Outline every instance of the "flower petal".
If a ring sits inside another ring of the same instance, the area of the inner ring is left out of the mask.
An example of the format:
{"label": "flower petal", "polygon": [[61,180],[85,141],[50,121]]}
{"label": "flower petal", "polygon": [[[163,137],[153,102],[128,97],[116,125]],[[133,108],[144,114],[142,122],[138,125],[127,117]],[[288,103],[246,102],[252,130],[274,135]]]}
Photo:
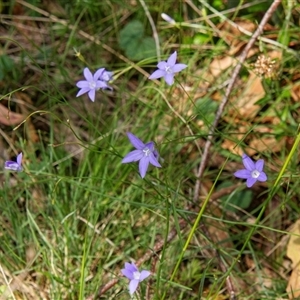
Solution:
{"label": "flower petal", "polygon": [[162,70],[159,69],[159,70],[154,71],[149,77],[150,80],[157,79],[165,76],[166,72]]}
{"label": "flower petal", "polygon": [[267,181],[267,174],[266,176],[265,172],[261,172],[258,178],[257,179],[258,181],[263,182]]}
{"label": "flower petal", "polygon": [[161,166],[158,161],[154,154],[155,153],[150,153],[149,158],[149,162],[153,165],[157,167],[161,167]]}
{"label": "flower petal", "polygon": [[176,73],[181,71],[187,67],[187,65],[185,64],[175,64],[172,69],[173,72]]}
{"label": "flower petal", "polygon": [[238,178],[245,179],[247,179],[251,177],[251,172],[249,170],[243,169],[241,170],[239,170],[234,173],[234,176]]}
{"label": "flower petal", "polygon": [[130,132],[127,132],[127,135],[131,143],[136,149],[140,150],[144,149],[146,145],[136,136]]}
{"label": "flower petal", "polygon": [[139,279],[140,283],[142,281],[151,275],[151,272],[150,272],[146,270],[142,270],[140,274],[140,281]]}
{"label": "flower petal", "polygon": [[147,147],[152,153],[154,150],[154,142],[151,141],[151,142],[146,143],[144,146],[145,149]]}
{"label": "flower petal", "polygon": [[264,165],[264,161],[265,160],[262,159],[258,160],[255,164],[255,169],[260,172],[264,171],[263,170]]}
{"label": "flower petal", "polygon": [[171,86],[174,82],[174,74],[165,74],[164,78],[167,84]]}
{"label": "flower petal", "polygon": [[19,169],[19,164],[17,162],[11,161],[6,161],[5,164],[4,168],[8,170],[18,171]]}
{"label": "flower petal", "polygon": [[139,163],[139,169],[140,175],[143,179],[145,177],[149,164],[150,159],[148,158],[150,157],[145,156],[142,158],[141,159]]}
{"label": "flower petal", "polygon": [[84,75],[86,79],[88,82],[92,82],[93,80],[93,76],[89,69],[87,68],[85,68],[84,71]]}
{"label": "flower petal", "polygon": [[138,270],[137,266],[133,263],[127,263],[126,261],[125,266],[125,268],[133,273],[133,272],[137,272]]}
{"label": "flower petal", "polygon": [[76,97],[78,97],[90,91],[90,88],[89,87],[85,87],[85,88],[80,89],[77,94]]}
{"label": "flower petal", "polygon": [[121,273],[127,278],[130,280],[134,279],[133,272],[132,272],[129,270],[125,269],[121,269]]}
{"label": "flower petal", "polygon": [[157,160],[158,162],[158,160],[160,157],[160,156],[157,150],[155,149],[154,148],[153,154],[154,156]]}
{"label": "flower petal", "polygon": [[144,156],[144,154],[142,150],[135,150],[130,152],[123,158],[122,163],[129,163],[137,161],[143,158]]}
{"label": "flower petal", "polygon": [[249,177],[247,180],[246,184],[248,188],[252,187],[255,183],[257,180],[256,178]]}
{"label": "flower petal", "polygon": [[166,61],[162,61],[157,64],[158,69],[165,71],[165,70],[168,65]]}
{"label": "flower petal", "polygon": [[112,80],[113,76],[113,72],[111,72],[104,70],[103,74],[101,75],[100,79],[104,81],[108,81]]}
{"label": "flower petal", "polygon": [[103,74],[105,70],[105,68],[101,68],[97,70],[94,75],[93,78],[94,81],[101,80],[102,80],[101,77]]}
{"label": "flower petal", "polygon": [[98,80],[96,82],[96,88],[95,86],[96,90],[108,88],[108,86],[104,81]]}
{"label": "flower petal", "polygon": [[256,170],[255,169],[255,165],[253,161],[252,161],[250,157],[249,157],[245,154],[243,154],[242,159],[243,159],[243,163],[246,169],[250,171]]}
{"label": "flower petal", "polygon": [[88,81],[83,80],[78,82],[77,82],[76,86],[79,88],[83,88],[88,87],[89,89],[90,86]]}
{"label": "flower petal", "polygon": [[17,157],[17,162],[19,165],[20,167],[22,163],[22,156],[23,156],[21,151],[20,155],[19,153]]}
{"label": "flower petal", "polygon": [[90,100],[94,102],[95,100],[95,93],[96,93],[95,89],[91,89],[88,93],[89,99],[90,97]]}
{"label": "flower petal", "polygon": [[139,281],[135,279],[134,279],[130,281],[129,286],[129,291],[131,295],[135,292],[139,284]]}
{"label": "flower petal", "polygon": [[170,56],[167,61],[168,66],[173,67],[175,65],[177,57],[177,53],[176,51],[171,55]]}

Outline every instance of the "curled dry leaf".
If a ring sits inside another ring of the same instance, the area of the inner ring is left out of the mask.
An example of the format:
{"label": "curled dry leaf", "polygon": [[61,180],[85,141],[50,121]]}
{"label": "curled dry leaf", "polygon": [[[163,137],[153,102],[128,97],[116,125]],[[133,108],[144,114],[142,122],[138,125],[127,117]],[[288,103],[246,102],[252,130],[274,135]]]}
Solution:
{"label": "curled dry leaf", "polygon": [[222,72],[230,67],[234,67],[237,63],[237,60],[230,56],[225,56],[227,57],[219,58],[215,58],[210,65],[210,71],[214,78],[219,77]]}
{"label": "curled dry leaf", "polygon": [[0,123],[4,125],[10,126],[17,125],[23,121],[24,120],[24,116],[23,115],[18,113],[12,112],[7,108],[4,105],[0,104]]}
{"label": "curled dry leaf", "polygon": [[240,116],[244,118],[251,119],[255,117],[259,111],[260,110],[260,106],[255,104],[258,100],[262,99],[265,95],[265,93],[264,89],[262,85],[261,78],[257,77],[254,73],[251,72],[246,85],[244,88],[243,93],[239,95],[238,99],[234,100],[234,108],[235,112],[237,110]]}

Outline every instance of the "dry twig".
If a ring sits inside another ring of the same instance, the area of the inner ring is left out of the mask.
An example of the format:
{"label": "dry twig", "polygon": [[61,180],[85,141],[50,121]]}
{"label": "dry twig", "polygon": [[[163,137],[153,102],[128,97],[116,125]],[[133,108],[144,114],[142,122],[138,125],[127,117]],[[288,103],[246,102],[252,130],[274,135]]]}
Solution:
{"label": "dry twig", "polygon": [[242,65],[246,58],[249,51],[253,46],[258,37],[262,34],[264,27],[278,6],[281,2],[281,0],[274,0],[272,4],[265,14],[259,25],[257,29],[252,36],[239,58],[239,62],[234,69],[230,80],[226,90],[225,95],[222,100],[219,107],[214,121],[209,131],[207,141],[206,141],[202,157],[197,173],[197,178],[194,190],[194,195],[193,199],[194,203],[198,203],[199,195],[201,184],[201,178],[204,172],[213,138],[215,132],[222,115],[227,104],[234,85],[236,81]]}

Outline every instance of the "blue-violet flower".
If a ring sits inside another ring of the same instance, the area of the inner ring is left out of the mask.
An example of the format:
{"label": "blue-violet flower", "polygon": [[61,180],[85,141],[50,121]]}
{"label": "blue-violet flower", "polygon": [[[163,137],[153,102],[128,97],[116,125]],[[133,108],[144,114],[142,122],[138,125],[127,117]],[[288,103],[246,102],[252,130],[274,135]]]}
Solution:
{"label": "blue-violet flower", "polygon": [[128,131],[127,135],[131,143],[136,149],[137,150],[132,151],[125,156],[122,161],[122,163],[128,163],[132,162],[139,161],[139,169],[140,175],[143,179],[145,177],[149,164],[150,163],[156,167],[161,167],[161,166],[158,161],[159,156],[154,146],[154,142],[149,142],[145,144],[137,137],[131,133],[129,132]]}
{"label": "blue-violet flower", "polygon": [[139,283],[141,282],[149,276],[150,276],[151,272],[147,271],[148,270],[143,270],[140,272],[134,263],[125,263],[125,268],[121,270],[122,274],[130,280],[129,287],[129,292],[131,295],[135,292],[138,287]]}
{"label": "blue-violet flower", "polygon": [[249,157],[245,154],[242,155],[243,162],[245,169],[239,170],[234,173],[234,175],[238,178],[247,179],[246,184],[248,188],[252,187],[256,182],[257,181],[264,182],[268,179],[264,171],[263,173],[264,161],[262,158],[256,162],[253,162],[250,157]]}
{"label": "blue-violet flower", "polygon": [[167,61],[162,61],[157,64],[158,70],[157,70],[153,73],[150,75],[149,79],[157,79],[163,77],[168,85],[172,85],[174,81],[174,74],[178,72],[179,72],[187,67],[187,65],[183,64],[176,64],[177,52],[175,51],[168,59]]}
{"label": "blue-violet flower", "polygon": [[4,168],[8,170],[18,171],[19,172],[23,170],[22,165],[22,151],[21,153],[17,155],[16,162],[14,161],[5,161],[5,165]]}
{"label": "blue-violet flower", "polygon": [[110,88],[112,87],[108,86],[107,81],[111,79],[112,75],[112,73],[111,72],[107,72],[104,68],[102,68],[96,71],[94,75],[91,72],[88,68],[84,68],[84,76],[86,80],[82,80],[78,82],[77,82],[76,86],[80,89],[76,96],[77,97],[82,95],[83,94],[88,93],[90,100],[94,102],[95,100],[95,96],[96,92],[100,89],[112,89]]}

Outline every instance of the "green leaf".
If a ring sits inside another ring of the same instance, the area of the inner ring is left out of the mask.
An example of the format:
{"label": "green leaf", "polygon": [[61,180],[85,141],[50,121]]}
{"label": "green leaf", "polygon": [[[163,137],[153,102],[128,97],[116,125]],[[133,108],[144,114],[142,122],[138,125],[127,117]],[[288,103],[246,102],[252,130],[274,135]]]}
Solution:
{"label": "green leaf", "polygon": [[[221,201],[222,205],[225,209],[229,211],[235,212],[238,210],[234,207],[238,207],[242,209],[247,209],[250,205],[252,201],[253,194],[251,190],[247,189],[249,190],[238,190],[228,196],[225,196],[221,197]],[[218,190],[222,188],[228,187],[232,185],[233,183],[229,181],[225,181],[219,186]]]}
{"label": "green leaf", "polygon": [[209,123],[213,121],[215,117],[215,112],[217,111],[218,105],[215,101],[208,97],[204,97],[204,98],[197,99],[195,104],[196,108],[196,113],[199,114],[199,118],[202,118],[203,114]]}
{"label": "green leaf", "polygon": [[133,43],[132,46],[128,47],[125,51],[126,54],[130,59],[135,60],[140,60],[153,56],[155,56],[156,53],[155,48],[155,44],[154,40],[150,37],[145,37],[137,43]]}
{"label": "green leaf", "polygon": [[207,34],[198,33],[194,35],[193,40],[193,44],[200,45],[206,44],[211,40],[211,36]]}
{"label": "green leaf", "polygon": [[125,26],[125,28],[120,31],[120,35],[119,42],[120,48],[125,51],[126,56],[132,60],[141,60],[155,55],[155,43],[153,37],[144,37],[144,30],[143,25],[140,21],[134,20],[136,21],[132,21]]}
{"label": "green leaf", "polygon": [[144,35],[144,30],[143,25],[140,21],[136,20],[129,22],[120,32],[120,35],[119,42],[121,49],[125,50],[125,52],[128,47],[130,48],[132,44],[136,44]]}
{"label": "green leaf", "polygon": [[14,67],[14,63],[12,59],[9,56],[5,55],[1,55],[0,58],[0,80],[2,80],[8,72],[12,71],[12,70]]}

